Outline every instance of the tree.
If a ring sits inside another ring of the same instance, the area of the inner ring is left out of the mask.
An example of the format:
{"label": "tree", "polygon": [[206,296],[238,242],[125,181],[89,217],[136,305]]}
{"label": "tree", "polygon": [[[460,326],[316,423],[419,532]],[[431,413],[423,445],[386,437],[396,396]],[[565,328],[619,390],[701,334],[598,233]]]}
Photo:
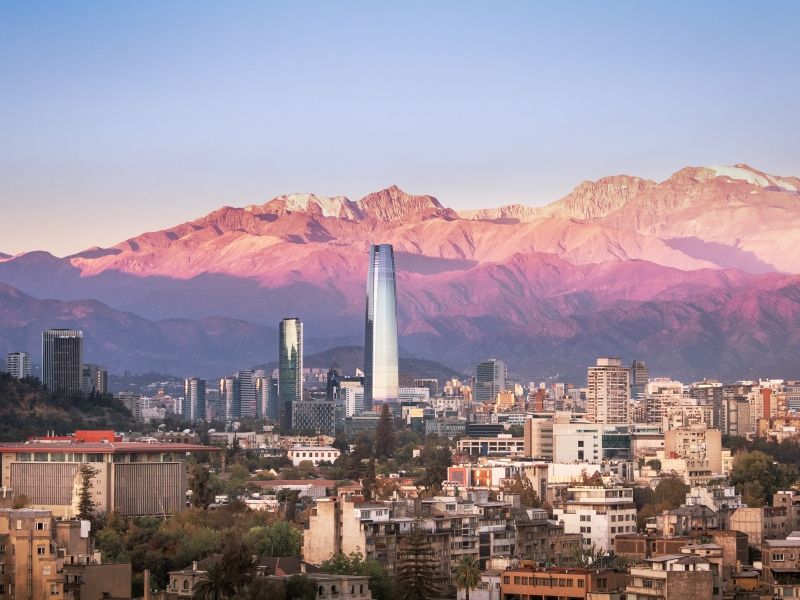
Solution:
{"label": "tree", "polygon": [[236,597],[237,591],[234,581],[222,561],[217,561],[212,563],[206,568],[205,572],[194,588],[193,600],[230,600]]}
{"label": "tree", "polygon": [[296,507],[299,497],[299,491],[286,489],[285,488],[278,491],[275,498],[282,507],[282,515],[284,520],[290,522],[294,522],[296,513]]}
{"label": "tree", "polygon": [[457,564],[456,571],[456,583],[459,588],[464,588],[466,600],[469,600],[470,594],[470,590],[475,588],[479,585],[481,578],[481,571],[478,562],[470,555],[464,555]]}
{"label": "tree", "polygon": [[302,544],[302,535],[298,527],[287,521],[278,521],[270,525],[264,526],[258,526],[251,528],[245,536],[245,542],[252,550],[256,554],[260,556],[283,557],[295,556],[299,558]]}
{"label": "tree", "polygon": [[523,508],[537,508],[541,506],[541,503],[530,479],[517,475],[510,481],[506,481],[501,490],[506,493],[518,495],[520,499],[520,503]]}
{"label": "tree", "polygon": [[286,600],[316,600],[317,596],[316,584],[306,575],[301,574],[299,575],[293,575],[285,580],[286,593]]}
{"label": "tree", "polygon": [[252,576],[253,562],[253,557],[252,552],[239,531],[235,530],[229,530],[223,551],[221,561],[227,577],[232,583],[237,593],[241,593],[247,586],[250,582]]}
{"label": "tree", "polygon": [[646,465],[654,470],[659,471],[661,471],[662,467],[662,462],[658,459],[652,459],[648,461],[647,460]]}
{"label": "tree", "polygon": [[447,468],[452,465],[452,457],[449,447],[444,447],[438,448],[434,446],[425,446],[421,453],[420,459],[425,472],[418,482],[430,490],[437,490],[441,488],[441,483],[447,479]]}
{"label": "tree", "polygon": [[286,600],[286,587],[284,581],[277,579],[271,579],[259,577],[250,584],[244,597],[247,600]]}
{"label": "tree", "polygon": [[792,464],[781,464],[771,456],[761,451],[752,451],[738,456],[735,460],[730,479],[732,483],[743,496],[743,501],[752,507],[764,506],[764,501],[768,501],[777,490],[787,488],[796,482],[798,475],[797,467]]}
{"label": "tree", "polygon": [[439,575],[437,561],[433,549],[428,542],[427,537],[421,529],[415,528],[411,533],[402,539],[398,553],[397,581],[398,589],[397,600],[432,600],[439,592],[437,581]]}
{"label": "tree", "polygon": [[365,476],[362,480],[362,486],[364,499],[368,501],[372,499],[374,490],[376,483],[376,471],[375,460],[374,458],[370,458]]}
{"label": "tree", "polygon": [[214,501],[214,493],[210,484],[210,474],[208,468],[199,464],[194,464],[190,471],[190,487],[192,494],[191,498],[193,506],[205,508]]}
{"label": "tree", "polygon": [[78,503],[77,518],[85,520],[90,520],[93,516],[96,505],[92,498],[93,478],[97,475],[98,471],[88,463],[83,463],[79,470],[80,484],[78,496]]}
{"label": "tree", "polygon": [[393,457],[396,449],[396,444],[393,420],[388,404],[383,404],[381,411],[380,419],[376,428],[374,445],[375,449],[375,456],[380,459],[387,459]]}

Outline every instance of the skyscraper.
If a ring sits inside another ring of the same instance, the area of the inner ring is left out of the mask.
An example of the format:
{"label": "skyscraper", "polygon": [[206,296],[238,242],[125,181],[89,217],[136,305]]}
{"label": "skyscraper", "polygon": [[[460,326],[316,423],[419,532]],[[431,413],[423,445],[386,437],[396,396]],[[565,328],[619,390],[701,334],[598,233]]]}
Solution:
{"label": "skyscraper", "polygon": [[392,245],[388,244],[371,245],[367,289],[365,328],[365,380],[364,407],[365,411],[374,410],[384,404],[388,404],[394,413],[398,413],[398,389],[399,385],[397,312],[395,270],[395,264]]}
{"label": "skyscraper", "polygon": [[6,372],[10,374],[12,378],[21,379],[31,376],[31,363],[29,353],[25,352],[11,352],[7,354],[6,368]]}
{"label": "skyscraper", "polygon": [[299,318],[286,318],[281,321],[279,328],[279,368],[278,385],[280,416],[280,424],[285,430],[292,429],[292,403],[301,401],[303,397],[303,325]]}
{"label": "skyscraper", "polygon": [[107,382],[108,380],[107,368],[94,364],[82,364],[81,389],[84,394],[90,394],[96,392],[100,394],[106,394],[108,390]]}
{"label": "skyscraper", "polygon": [[631,366],[631,399],[636,400],[644,397],[646,387],[649,382],[649,370],[644,361],[634,360]]}
{"label": "skyscraper", "polygon": [[185,379],[184,397],[182,407],[182,415],[184,420],[194,422],[206,420],[206,381],[195,377]]}
{"label": "skyscraper", "polygon": [[47,389],[53,392],[76,393],[81,392],[81,383],[83,356],[83,331],[62,329],[43,330],[42,337],[42,380]]}
{"label": "skyscraper", "polygon": [[629,368],[621,366],[621,359],[602,357],[597,359],[596,366],[588,367],[587,408],[587,418],[595,423],[626,424],[631,423],[630,397],[631,388],[630,384],[631,374]]}
{"label": "skyscraper", "polygon": [[256,408],[256,384],[254,371],[250,370],[240,370],[234,375],[239,381],[240,405],[240,410],[239,417],[255,418],[257,413]]}
{"label": "skyscraper", "polygon": [[476,368],[476,380],[473,398],[476,403],[494,403],[497,398],[497,394],[506,390],[507,366],[502,360],[491,359],[478,364]]}
{"label": "skyscraper", "polygon": [[220,379],[219,387],[219,418],[229,421],[239,418],[241,415],[241,405],[240,380],[235,377],[227,377]]}

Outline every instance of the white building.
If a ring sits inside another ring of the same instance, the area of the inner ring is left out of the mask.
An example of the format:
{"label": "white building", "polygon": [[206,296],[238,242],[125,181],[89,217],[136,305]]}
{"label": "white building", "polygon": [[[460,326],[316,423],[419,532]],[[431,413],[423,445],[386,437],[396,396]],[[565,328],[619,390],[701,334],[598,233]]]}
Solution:
{"label": "white building", "polygon": [[631,373],[629,368],[621,366],[621,359],[602,357],[597,359],[596,366],[588,367],[587,384],[587,418],[591,421],[599,423],[627,424],[631,423],[630,396]]}
{"label": "white building", "polygon": [[289,449],[287,454],[293,465],[298,466],[303,462],[307,461],[312,463],[316,467],[322,462],[328,462],[333,463],[341,454],[338,449],[328,446],[321,446],[317,447],[307,446],[296,446]]}
{"label": "white building", "polygon": [[430,397],[430,390],[426,387],[400,387],[398,390],[398,400],[401,402],[428,402]]}
{"label": "white building", "polygon": [[564,523],[564,533],[580,533],[584,539],[584,546],[588,548],[594,545],[599,549],[608,550],[613,549],[613,541],[617,534],[636,533],[636,510],[634,505],[632,488],[578,485],[569,487],[567,491],[568,497],[561,506],[554,508],[554,519]]}
{"label": "white building", "polygon": [[340,386],[339,393],[344,405],[346,417],[351,417],[363,413],[364,409],[364,387],[360,385],[350,385],[351,382],[343,382]]}
{"label": "white building", "polygon": [[30,355],[26,352],[11,352],[7,354],[6,368],[6,372],[10,374],[12,378],[21,379],[26,378],[31,376],[31,366]]}

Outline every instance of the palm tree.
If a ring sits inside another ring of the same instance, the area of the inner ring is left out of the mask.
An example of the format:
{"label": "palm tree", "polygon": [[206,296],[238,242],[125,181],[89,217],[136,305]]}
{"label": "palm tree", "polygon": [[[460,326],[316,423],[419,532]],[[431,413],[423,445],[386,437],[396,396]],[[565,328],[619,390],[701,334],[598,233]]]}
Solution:
{"label": "palm tree", "polygon": [[193,600],[230,600],[234,598],[236,594],[236,589],[233,581],[221,561],[216,561],[208,566],[203,577],[199,580],[194,589],[193,596]]}
{"label": "palm tree", "polygon": [[472,555],[464,555],[457,564],[456,571],[456,583],[458,587],[466,589],[466,600],[469,600],[470,594],[470,590],[476,588],[480,582],[481,574],[481,570],[478,563]]}

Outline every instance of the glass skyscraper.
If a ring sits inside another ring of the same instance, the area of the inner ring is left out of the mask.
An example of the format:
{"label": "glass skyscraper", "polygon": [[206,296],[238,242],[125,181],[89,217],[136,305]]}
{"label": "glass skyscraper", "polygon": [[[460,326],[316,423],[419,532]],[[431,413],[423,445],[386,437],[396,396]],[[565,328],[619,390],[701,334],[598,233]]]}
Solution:
{"label": "glass skyscraper", "polygon": [[299,318],[286,318],[281,321],[279,328],[279,360],[278,387],[280,418],[280,424],[284,430],[289,430],[292,426],[292,403],[301,401],[303,396],[303,325]]}
{"label": "glass skyscraper", "polygon": [[52,392],[77,393],[81,391],[81,382],[83,358],[83,335],[80,330],[52,329],[42,332],[42,381],[46,388]]}
{"label": "glass skyscraper", "polygon": [[198,378],[192,377],[185,380],[184,398],[182,405],[182,415],[184,420],[194,422],[206,420],[206,381]]}
{"label": "glass skyscraper", "polygon": [[398,413],[398,338],[395,264],[392,245],[388,244],[371,245],[366,300],[364,382],[364,410],[368,411],[377,409],[383,404],[388,404],[394,413]]}

